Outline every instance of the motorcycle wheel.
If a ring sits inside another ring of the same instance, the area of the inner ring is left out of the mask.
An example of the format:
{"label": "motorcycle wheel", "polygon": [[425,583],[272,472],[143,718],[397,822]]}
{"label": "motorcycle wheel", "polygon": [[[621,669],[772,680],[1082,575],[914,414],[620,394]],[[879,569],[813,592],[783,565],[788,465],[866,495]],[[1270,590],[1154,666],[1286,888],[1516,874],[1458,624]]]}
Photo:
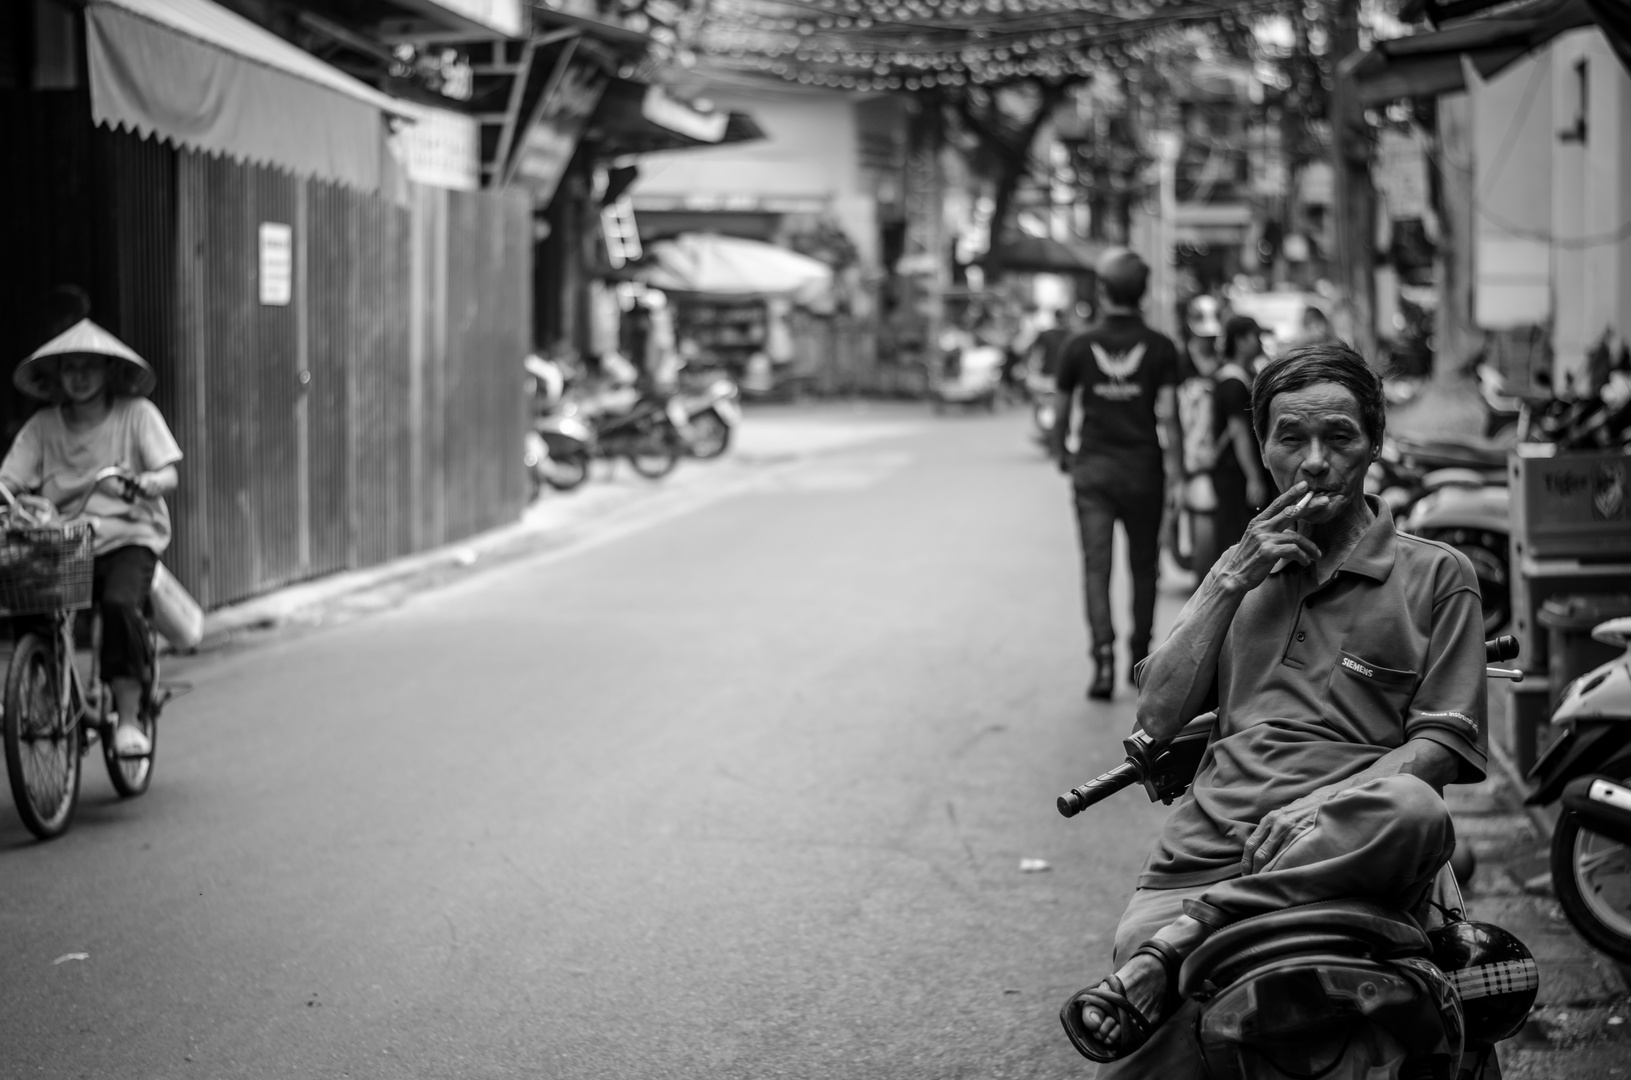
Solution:
{"label": "motorcycle wheel", "polygon": [[702,461],[721,457],[729,449],[733,435],[732,428],[711,408],[692,418],[690,422],[691,436],[689,442],[691,454]]}
{"label": "motorcycle wheel", "polygon": [[581,486],[589,477],[589,460],[586,454],[579,453],[551,460],[545,474],[545,480],[553,489],[561,491],[569,491]]}
{"label": "motorcycle wheel", "polygon": [[660,428],[648,429],[639,433],[626,455],[631,465],[638,474],[648,479],[659,479],[671,472],[677,465],[685,446],[682,435],[665,423]]}
{"label": "motorcycle wheel", "polygon": [[1508,545],[1506,537],[1491,532],[1466,529],[1451,529],[1430,537],[1449,544],[1467,556],[1473,567],[1479,583],[1486,639],[1500,634],[1510,622],[1512,613]]}
{"label": "motorcycle wheel", "polygon": [[1569,922],[1589,944],[1623,964],[1631,964],[1631,847],[1590,830],[1574,812],[1564,808],[1554,831],[1550,859],[1554,892]]}

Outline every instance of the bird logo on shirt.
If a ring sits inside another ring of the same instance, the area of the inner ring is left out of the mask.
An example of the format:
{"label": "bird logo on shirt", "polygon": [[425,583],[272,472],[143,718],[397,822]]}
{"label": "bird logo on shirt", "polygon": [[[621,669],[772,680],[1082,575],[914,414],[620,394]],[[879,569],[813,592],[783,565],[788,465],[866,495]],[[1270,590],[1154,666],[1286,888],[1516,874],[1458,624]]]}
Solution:
{"label": "bird logo on shirt", "polygon": [[1113,355],[1095,341],[1090,347],[1096,363],[1100,370],[1110,381],[1096,385],[1093,390],[1097,395],[1112,400],[1125,401],[1140,396],[1141,387],[1128,381],[1139,369],[1145,354],[1146,346],[1142,341],[1123,353]]}

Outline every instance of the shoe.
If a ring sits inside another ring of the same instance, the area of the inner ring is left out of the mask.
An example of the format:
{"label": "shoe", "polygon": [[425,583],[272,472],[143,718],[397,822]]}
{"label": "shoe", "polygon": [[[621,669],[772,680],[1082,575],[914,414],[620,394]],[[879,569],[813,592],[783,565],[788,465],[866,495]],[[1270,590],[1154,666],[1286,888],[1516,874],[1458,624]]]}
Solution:
{"label": "shoe", "polygon": [[120,757],[138,758],[148,756],[151,752],[151,743],[147,735],[134,723],[120,723],[116,726],[113,741],[116,755]]}
{"label": "shoe", "polygon": [[1094,676],[1087,690],[1087,697],[1092,700],[1108,700],[1113,697],[1114,687],[1114,655],[1112,647],[1107,646],[1094,650]]}

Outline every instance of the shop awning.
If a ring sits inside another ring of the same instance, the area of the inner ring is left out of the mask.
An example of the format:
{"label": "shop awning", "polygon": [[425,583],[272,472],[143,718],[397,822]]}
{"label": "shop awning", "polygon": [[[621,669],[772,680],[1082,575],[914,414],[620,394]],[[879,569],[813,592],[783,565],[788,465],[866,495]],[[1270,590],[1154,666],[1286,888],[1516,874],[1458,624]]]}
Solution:
{"label": "shop awning", "polygon": [[831,286],[833,270],[818,260],[775,245],[737,237],[703,233],[689,233],[651,244],[641,262],[625,269],[623,275],[668,292],[715,297],[761,297],[811,294]]}
{"label": "shop awning", "polygon": [[1624,62],[1631,69],[1631,9],[1621,0],[1530,0],[1492,15],[1485,15],[1435,31],[1382,42],[1344,61],[1344,68],[1355,80],[1362,103],[1376,106],[1404,97],[1433,96],[1465,89],[1464,58],[1486,79],[1566,31],[1599,24]]}
{"label": "shop awning", "polygon": [[766,136],[752,118],[746,113],[705,110],[668,92],[663,86],[625,79],[613,79],[590,123],[589,134],[609,154],[631,154],[716,146],[759,140]]}
{"label": "shop awning", "polygon": [[382,114],[398,111],[392,99],[210,0],[93,0],[87,9],[87,50],[94,121],[171,141],[186,147],[370,190],[379,188],[384,136]]}

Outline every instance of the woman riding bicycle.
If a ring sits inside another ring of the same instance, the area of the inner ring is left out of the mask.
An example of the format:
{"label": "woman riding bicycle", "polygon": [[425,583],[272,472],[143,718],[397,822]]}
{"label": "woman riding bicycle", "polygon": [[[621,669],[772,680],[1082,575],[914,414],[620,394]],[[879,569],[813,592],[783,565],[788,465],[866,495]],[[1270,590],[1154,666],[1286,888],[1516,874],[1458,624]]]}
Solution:
{"label": "woman riding bicycle", "polygon": [[[114,747],[120,756],[145,756],[152,748],[137,723],[142,675],[151,665],[151,645],[144,615],[158,558],[168,546],[171,534],[169,515],[163,496],[177,489],[181,451],[157,407],[145,398],[157,382],[152,368],[125,344],[86,317],[33,353],[18,366],[12,382],[23,394],[49,403],[29,417],[0,466],[0,482],[13,492],[37,492],[60,513],[82,515],[95,525],[93,595],[103,614],[100,667],[112,688],[119,720]],[[135,475],[130,502],[95,486],[100,468],[120,465]]]}

